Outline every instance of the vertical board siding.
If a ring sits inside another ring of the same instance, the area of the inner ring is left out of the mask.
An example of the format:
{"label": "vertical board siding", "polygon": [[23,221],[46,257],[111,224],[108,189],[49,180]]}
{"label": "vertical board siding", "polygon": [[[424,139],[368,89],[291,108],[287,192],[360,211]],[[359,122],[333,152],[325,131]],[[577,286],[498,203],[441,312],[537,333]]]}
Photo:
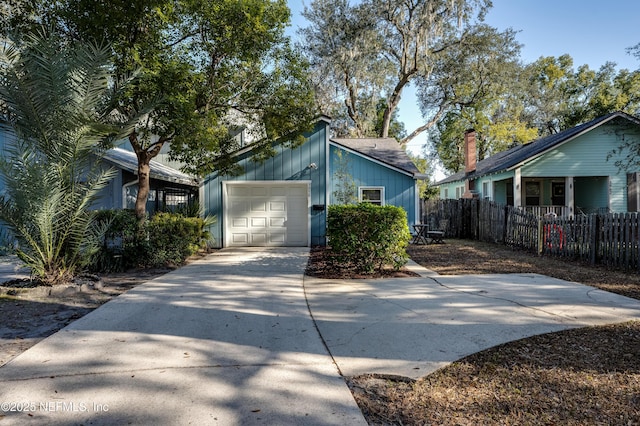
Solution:
{"label": "vertical board siding", "polygon": [[[203,185],[204,207],[206,215],[216,216],[217,220],[210,230],[215,242],[215,247],[221,247],[223,240],[223,204],[222,181],[248,181],[311,180],[311,205],[326,205],[325,189],[326,151],[327,126],[326,122],[320,122],[302,145],[292,149],[281,145],[276,148],[277,155],[262,162],[254,162],[249,155],[240,158],[238,163],[245,172],[237,176],[220,176],[215,173],[206,178]],[[324,244],[326,223],[325,210],[316,210],[310,209],[311,221],[311,245]],[[314,170],[308,167],[311,163],[315,163],[318,167]]]}
{"label": "vertical board siding", "polygon": [[[110,180],[108,184],[100,191],[97,199],[91,207],[93,209],[99,210],[104,209],[119,209],[126,208],[123,204],[123,173],[122,169],[117,169],[117,172],[114,178]],[[110,168],[107,164],[103,163],[101,165],[101,170],[107,170]]]}
{"label": "vertical board siding", "polygon": [[[357,154],[351,153],[334,146],[330,147],[330,177],[336,172],[337,164],[337,152],[341,150],[343,159],[347,158],[350,173],[357,190],[362,186],[380,186],[385,188],[385,204],[401,207],[407,212],[407,218],[410,226],[419,222],[415,212],[416,198],[416,186],[414,178],[382,165],[364,158]],[[332,204],[337,203],[332,194],[337,188],[338,180],[330,178],[329,186],[330,192],[330,199]]]}

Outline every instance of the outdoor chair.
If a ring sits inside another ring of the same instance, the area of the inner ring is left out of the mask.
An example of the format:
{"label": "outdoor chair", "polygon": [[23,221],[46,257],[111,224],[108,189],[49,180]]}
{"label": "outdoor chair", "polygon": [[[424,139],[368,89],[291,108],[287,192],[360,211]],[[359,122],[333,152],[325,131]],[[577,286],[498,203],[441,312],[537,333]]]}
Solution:
{"label": "outdoor chair", "polygon": [[430,243],[435,244],[443,244],[446,233],[448,226],[448,220],[444,219],[439,221],[439,225],[437,229],[427,231],[427,237],[430,241]]}

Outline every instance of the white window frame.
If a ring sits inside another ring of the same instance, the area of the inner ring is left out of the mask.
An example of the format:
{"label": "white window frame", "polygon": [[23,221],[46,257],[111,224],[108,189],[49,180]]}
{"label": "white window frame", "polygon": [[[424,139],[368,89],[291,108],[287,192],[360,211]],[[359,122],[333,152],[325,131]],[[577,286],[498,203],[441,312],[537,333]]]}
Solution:
{"label": "white window frame", "polygon": [[[359,202],[368,202],[377,205],[384,206],[385,204],[385,187],[383,186],[362,186],[358,187],[358,198]],[[367,200],[363,200],[363,192],[366,190],[379,190],[380,192],[380,205],[376,202]]]}
{"label": "white window frame", "polygon": [[492,195],[491,192],[491,182],[487,181],[486,181],[482,183],[483,194],[482,195],[484,199],[486,199],[490,200]]}

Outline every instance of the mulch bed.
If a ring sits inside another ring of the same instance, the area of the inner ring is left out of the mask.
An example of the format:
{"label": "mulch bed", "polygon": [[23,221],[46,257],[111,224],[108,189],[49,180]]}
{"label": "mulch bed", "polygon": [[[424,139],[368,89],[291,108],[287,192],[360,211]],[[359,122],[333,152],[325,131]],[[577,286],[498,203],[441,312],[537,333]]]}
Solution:
{"label": "mulch bed", "polygon": [[340,267],[330,260],[330,248],[323,246],[315,246],[311,248],[309,261],[305,273],[306,275],[318,278],[331,279],[368,279],[392,277],[401,278],[411,277],[419,275],[405,268],[399,270],[395,270],[391,268],[387,268],[376,271],[370,274],[365,274],[357,272],[347,267]]}

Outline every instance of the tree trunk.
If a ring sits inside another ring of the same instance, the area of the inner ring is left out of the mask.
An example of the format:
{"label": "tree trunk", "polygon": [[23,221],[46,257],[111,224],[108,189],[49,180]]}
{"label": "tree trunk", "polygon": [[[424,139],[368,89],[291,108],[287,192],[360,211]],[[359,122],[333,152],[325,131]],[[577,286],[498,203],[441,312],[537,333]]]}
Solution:
{"label": "tree trunk", "polygon": [[[150,166],[149,164],[151,159],[144,155],[138,155],[138,191],[135,206],[135,212],[136,216],[139,220],[143,220],[146,216],[146,204],[150,190]],[[146,151],[142,153],[146,153]],[[147,158],[140,158],[145,157]]]}
{"label": "tree trunk", "polygon": [[165,142],[169,139],[167,138],[161,138],[156,142],[152,144],[146,149],[139,140],[137,132],[133,131],[129,136],[129,140],[137,157],[138,163],[137,171],[138,173],[138,191],[135,206],[135,213],[137,218],[141,221],[146,218],[146,204],[150,190],[150,161],[157,156]]}
{"label": "tree trunk", "polygon": [[384,112],[383,117],[382,128],[381,126],[379,137],[384,138],[388,138],[391,121],[393,114],[400,102],[403,89],[409,82],[411,78],[417,71],[415,69],[410,72],[404,73],[396,85],[390,97]]}

